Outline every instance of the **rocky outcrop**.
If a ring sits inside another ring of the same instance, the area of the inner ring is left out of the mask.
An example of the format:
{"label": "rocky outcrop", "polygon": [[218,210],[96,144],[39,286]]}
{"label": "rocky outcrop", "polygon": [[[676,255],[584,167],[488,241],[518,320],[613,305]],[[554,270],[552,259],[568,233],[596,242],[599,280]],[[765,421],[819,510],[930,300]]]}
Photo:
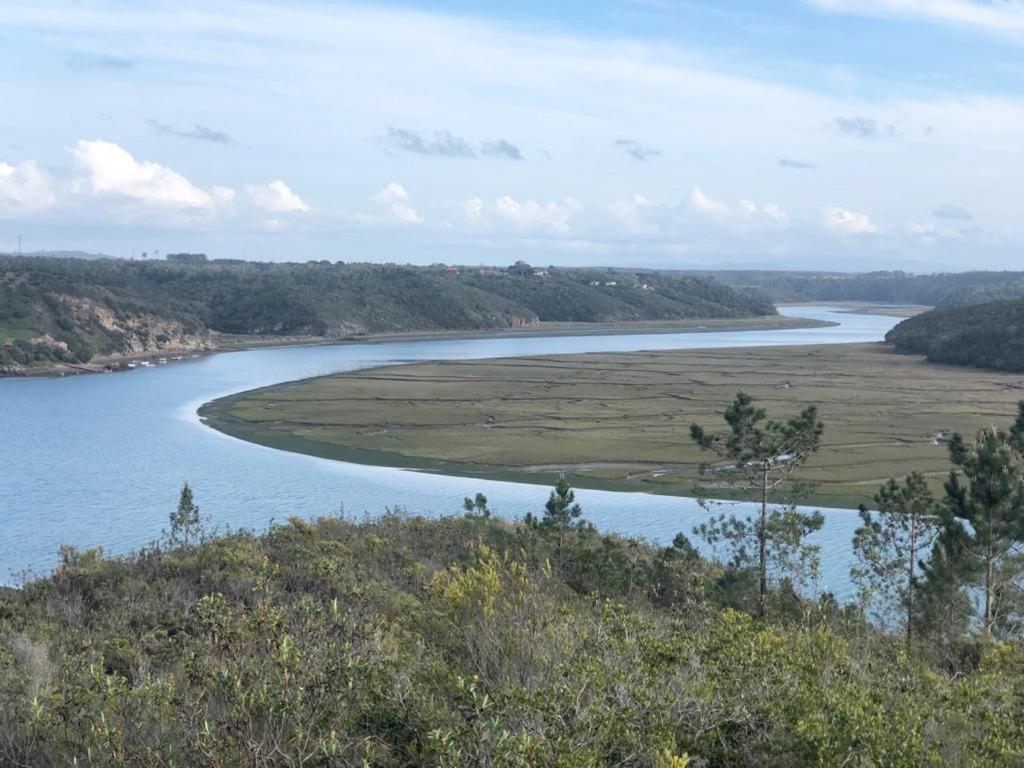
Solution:
{"label": "rocky outcrop", "polygon": [[210,333],[197,325],[190,327],[180,321],[141,311],[116,310],[99,300],[64,295],[59,297],[60,303],[80,334],[84,336],[99,355],[109,358],[138,356],[162,352],[190,352],[208,350],[214,347]]}

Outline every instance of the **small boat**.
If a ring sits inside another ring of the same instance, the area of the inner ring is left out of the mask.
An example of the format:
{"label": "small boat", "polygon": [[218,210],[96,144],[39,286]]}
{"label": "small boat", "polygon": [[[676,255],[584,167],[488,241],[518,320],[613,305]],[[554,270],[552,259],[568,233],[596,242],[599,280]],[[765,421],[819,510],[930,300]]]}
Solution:
{"label": "small boat", "polygon": [[168,360],[166,357],[160,357],[157,362],[162,365],[167,364]]}
{"label": "small boat", "polygon": [[180,361],[184,358],[181,356],[175,356],[171,358],[174,361]]}
{"label": "small boat", "polygon": [[138,364],[143,367],[152,367],[153,363],[150,361],[142,361]]}
{"label": "small boat", "polygon": [[138,368],[137,367],[137,363],[133,362],[129,362],[128,364],[127,362],[127,368],[132,369]]}

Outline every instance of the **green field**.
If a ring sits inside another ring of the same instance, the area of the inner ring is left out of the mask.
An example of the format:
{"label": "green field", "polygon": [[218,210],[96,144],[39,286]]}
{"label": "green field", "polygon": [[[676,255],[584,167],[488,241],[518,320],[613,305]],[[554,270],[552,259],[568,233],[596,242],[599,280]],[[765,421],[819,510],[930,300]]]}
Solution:
{"label": "green field", "polygon": [[[882,480],[918,469],[927,472],[938,488],[949,469],[944,437],[954,431],[971,432],[984,425],[1009,423],[1024,392],[1024,376],[926,364],[916,357],[897,355],[882,344],[841,345],[576,355],[403,365],[331,376],[245,393],[206,406],[202,412],[212,426],[245,439],[288,450],[365,463],[423,468],[453,474],[548,483],[563,469],[577,486],[691,495],[703,455],[691,444],[688,432],[691,421],[720,429],[722,410],[739,389],[753,394],[774,415],[794,414],[803,403],[817,403],[827,424],[824,445],[802,474],[817,484],[811,501],[827,506],[850,506],[870,499]],[[717,497],[737,497],[737,490],[721,485],[711,488]]]}

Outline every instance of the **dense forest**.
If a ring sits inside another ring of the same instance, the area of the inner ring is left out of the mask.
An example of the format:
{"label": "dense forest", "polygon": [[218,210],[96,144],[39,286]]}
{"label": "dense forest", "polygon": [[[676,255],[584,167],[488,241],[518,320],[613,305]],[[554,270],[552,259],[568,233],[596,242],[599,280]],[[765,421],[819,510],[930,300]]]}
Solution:
{"label": "dense forest", "polygon": [[87,361],[94,356],[208,346],[211,332],[227,334],[334,337],[396,331],[496,329],[531,325],[548,320],[591,322],[747,317],[776,313],[767,300],[745,296],[715,280],[661,272],[615,272],[562,269],[482,269],[318,262],[278,264],[207,259],[200,254],[173,254],[165,261],[90,260],[0,256],[0,362],[27,364],[56,360]]}
{"label": "dense forest", "polygon": [[[666,547],[595,531],[563,476],[535,515],[513,523],[492,517],[487,497],[466,498],[463,510],[430,520],[393,510],[376,520],[291,519],[262,534],[212,531],[187,484],[160,540],[127,557],[65,547],[54,573],[0,594],[0,764],[28,766],[541,766],[689,768],[712,766],[1020,766],[1024,760],[1024,650],[1021,646],[1024,406],[1008,433],[992,428],[950,443],[951,471],[944,499],[933,498],[922,475],[883,485],[853,540],[858,600],[845,605],[816,587],[817,548],[805,536],[821,527],[821,516],[774,504],[761,520],[718,517],[692,531],[718,553],[704,559],[682,532]],[[803,456],[813,452],[824,425],[812,406],[786,422],[771,419],[742,392],[724,416],[733,439],[694,428],[694,441],[736,459],[735,471],[747,475],[776,441],[798,438]]]}
{"label": "dense forest", "polygon": [[1007,371],[1024,371],[1024,300],[1004,300],[949,309],[936,309],[903,321],[888,333],[886,338],[899,352],[925,355],[930,362],[972,366]]}
{"label": "dense forest", "polygon": [[918,274],[895,271],[887,271],[856,274],[849,273],[762,271],[700,271],[693,273],[706,277],[712,277],[749,295],[767,298],[776,303],[799,301],[859,301],[915,304],[939,307],[952,307],[1003,299],[1024,297],[1024,272],[1003,272],[981,271],[952,273]]}

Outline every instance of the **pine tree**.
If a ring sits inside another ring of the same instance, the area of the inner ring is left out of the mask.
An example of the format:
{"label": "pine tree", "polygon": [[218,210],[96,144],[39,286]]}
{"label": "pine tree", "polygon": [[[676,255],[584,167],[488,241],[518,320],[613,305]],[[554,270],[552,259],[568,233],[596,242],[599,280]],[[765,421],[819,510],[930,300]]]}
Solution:
{"label": "pine tree", "polygon": [[[758,551],[757,557],[759,584],[758,613],[763,616],[768,588],[768,564],[773,528],[768,509],[775,493],[789,482],[792,476],[818,449],[824,428],[815,406],[808,406],[797,416],[785,421],[769,419],[764,409],[756,406],[752,397],[740,391],[723,415],[730,431],[724,436],[708,434],[702,426],[693,423],[690,430],[693,441],[702,448],[713,452],[729,462],[727,469],[732,477],[755,493],[760,501],[760,515],[753,527]],[[792,516],[802,514],[791,508],[785,525],[777,526],[789,536],[821,527],[821,522],[809,517],[806,521],[798,522]],[[733,521],[732,528],[738,530],[746,521]]]}
{"label": "pine tree", "polygon": [[1024,473],[1014,444],[1015,436],[991,427],[980,431],[973,443],[968,445],[960,435],[955,435],[950,444],[950,454],[955,467],[945,485],[946,501],[941,514],[942,529],[938,543],[942,568],[932,568],[929,573],[935,590],[950,589],[938,581],[956,580],[958,589],[976,588],[980,593],[981,605],[979,620],[982,633],[990,636],[999,628],[1009,630],[1006,634],[1019,635],[1020,629],[1013,626],[1014,600],[1024,586]]}
{"label": "pine tree", "polygon": [[201,523],[199,507],[194,503],[193,494],[189,484],[185,482],[182,489],[177,510],[169,515],[170,529],[170,539],[173,544],[191,545],[197,542],[201,535]]}
{"label": "pine tree", "polygon": [[561,567],[565,534],[572,531],[579,531],[585,529],[585,523],[580,519],[582,515],[582,508],[575,500],[575,494],[564,474],[560,473],[559,478],[546,503],[544,514],[539,521],[530,514],[526,518],[527,524],[557,533],[557,568]]}
{"label": "pine tree", "polygon": [[927,558],[941,528],[936,501],[928,486],[926,477],[921,472],[912,472],[901,485],[893,478],[881,487],[875,497],[877,513],[873,514],[863,504],[859,510],[863,523],[856,531],[853,540],[854,553],[859,563],[851,571],[854,580],[882,597],[886,605],[884,616],[901,615],[907,644],[912,643],[917,594],[921,587],[919,576],[921,558]]}
{"label": "pine tree", "polygon": [[582,509],[580,505],[575,502],[575,495],[563,473],[561,473],[553,489],[545,506],[545,512],[541,522],[542,526],[564,531],[577,527],[576,521],[581,517]]}

